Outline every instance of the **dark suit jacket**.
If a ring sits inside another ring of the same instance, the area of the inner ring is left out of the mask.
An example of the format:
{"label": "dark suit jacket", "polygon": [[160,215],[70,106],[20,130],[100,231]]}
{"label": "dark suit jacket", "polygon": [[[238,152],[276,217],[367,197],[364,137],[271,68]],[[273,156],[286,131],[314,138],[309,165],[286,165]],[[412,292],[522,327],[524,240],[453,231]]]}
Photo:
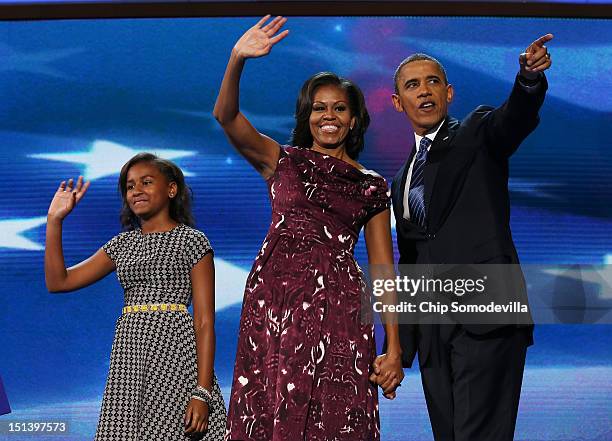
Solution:
{"label": "dark suit jacket", "polygon": [[[436,136],[428,154],[424,174],[425,196],[427,211],[427,226],[423,228],[403,218],[404,209],[403,198],[408,169],[415,153],[415,148],[392,182],[392,200],[395,217],[400,264],[434,264],[519,263],[510,228],[510,207],[508,186],[509,158],[539,123],[538,112],[543,102],[547,84],[544,76],[536,93],[529,93],[521,86],[517,77],[510,96],[506,102],[498,108],[479,106],[462,121],[447,117]],[[427,361],[432,344],[433,327],[429,325],[400,325],[400,334],[404,365],[410,366],[418,349],[421,366]],[[479,335],[493,331],[500,325],[464,325],[468,331]],[[524,290],[524,281],[517,289]]]}

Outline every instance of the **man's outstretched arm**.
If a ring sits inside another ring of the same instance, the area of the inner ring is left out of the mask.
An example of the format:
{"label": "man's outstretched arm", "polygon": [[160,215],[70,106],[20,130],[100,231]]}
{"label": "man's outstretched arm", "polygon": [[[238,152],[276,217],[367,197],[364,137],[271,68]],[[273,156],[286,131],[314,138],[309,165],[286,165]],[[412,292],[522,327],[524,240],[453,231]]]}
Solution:
{"label": "man's outstretched arm", "polygon": [[488,147],[497,155],[508,157],[514,153],[521,143],[535,128],[539,122],[538,112],[543,103],[547,86],[547,82],[543,72],[552,65],[552,59],[545,44],[553,38],[553,34],[546,34],[529,45],[525,51],[519,55],[519,71],[510,96],[503,105],[491,111],[484,112],[483,116],[486,120],[486,134]]}

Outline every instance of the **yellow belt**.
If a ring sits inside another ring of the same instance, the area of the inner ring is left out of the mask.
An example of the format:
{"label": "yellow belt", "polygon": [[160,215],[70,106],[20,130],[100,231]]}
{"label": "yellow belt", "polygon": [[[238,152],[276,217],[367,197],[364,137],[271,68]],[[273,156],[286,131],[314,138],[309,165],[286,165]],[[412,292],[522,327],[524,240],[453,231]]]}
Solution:
{"label": "yellow belt", "polygon": [[130,313],[139,312],[162,311],[180,311],[184,312],[187,311],[187,306],[183,304],[164,304],[151,304],[135,305],[131,305],[123,307],[123,314]]}

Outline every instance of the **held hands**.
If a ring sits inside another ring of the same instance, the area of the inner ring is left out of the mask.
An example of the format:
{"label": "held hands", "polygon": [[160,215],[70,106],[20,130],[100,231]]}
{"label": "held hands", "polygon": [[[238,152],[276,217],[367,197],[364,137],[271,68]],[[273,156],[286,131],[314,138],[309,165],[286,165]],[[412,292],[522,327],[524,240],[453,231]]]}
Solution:
{"label": "held hands", "polygon": [[75,189],[73,186],[73,179],[69,179],[67,187],[66,185],[66,181],[62,181],[52,200],[48,210],[48,218],[58,220],[62,220],[68,215],[84,196],[90,184],[90,180],[83,184],[83,177],[79,176]]}
{"label": "held hands", "polygon": [[396,389],[400,386],[404,376],[401,360],[401,356],[387,353],[378,356],[373,363],[373,372],[370,377],[370,381],[379,385],[383,390],[383,396],[388,399],[394,399],[396,396]]}
{"label": "held hands", "polygon": [[194,435],[203,433],[208,429],[209,410],[208,405],[204,402],[191,397],[189,404],[188,404],[184,420],[185,426],[185,435]]}
{"label": "held hands", "polygon": [[554,38],[552,34],[546,34],[533,42],[519,57],[520,71],[520,75],[527,80],[534,80],[540,75],[539,73],[544,71],[550,67],[552,63],[551,57],[545,44]]}
{"label": "held hands", "polygon": [[275,35],[288,19],[278,16],[264,26],[264,23],[272,16],[266,15],[256,24],[244,33],[234,46],[234,51],[239,57],[244,59],[249,58],[256,58],[269,54],[273,46],[288,35],[289,31],[287,30]]}

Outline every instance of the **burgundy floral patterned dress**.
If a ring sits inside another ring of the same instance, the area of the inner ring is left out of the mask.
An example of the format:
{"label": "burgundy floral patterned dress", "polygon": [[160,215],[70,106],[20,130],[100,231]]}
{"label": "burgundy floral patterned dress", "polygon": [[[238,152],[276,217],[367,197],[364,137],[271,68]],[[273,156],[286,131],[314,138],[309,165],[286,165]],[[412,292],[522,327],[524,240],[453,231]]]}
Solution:
{"label": "burgundy floral patterned dress", "polygon": [[260,441],[379,440],[378,390],[368,380],[375,355],[374,331],[372,324],[363,324],[361,317],[361,302],[365,286],[361,272],[352,254],[360,231],[370,217],[390,207],[387,183],[379,175],[361,171],[339,159],[305,148],[287,147],[282,149],[275,174],[267,181],[273,209],[271,226],[247,280],[243,304],[226,436],[228,440]]}

